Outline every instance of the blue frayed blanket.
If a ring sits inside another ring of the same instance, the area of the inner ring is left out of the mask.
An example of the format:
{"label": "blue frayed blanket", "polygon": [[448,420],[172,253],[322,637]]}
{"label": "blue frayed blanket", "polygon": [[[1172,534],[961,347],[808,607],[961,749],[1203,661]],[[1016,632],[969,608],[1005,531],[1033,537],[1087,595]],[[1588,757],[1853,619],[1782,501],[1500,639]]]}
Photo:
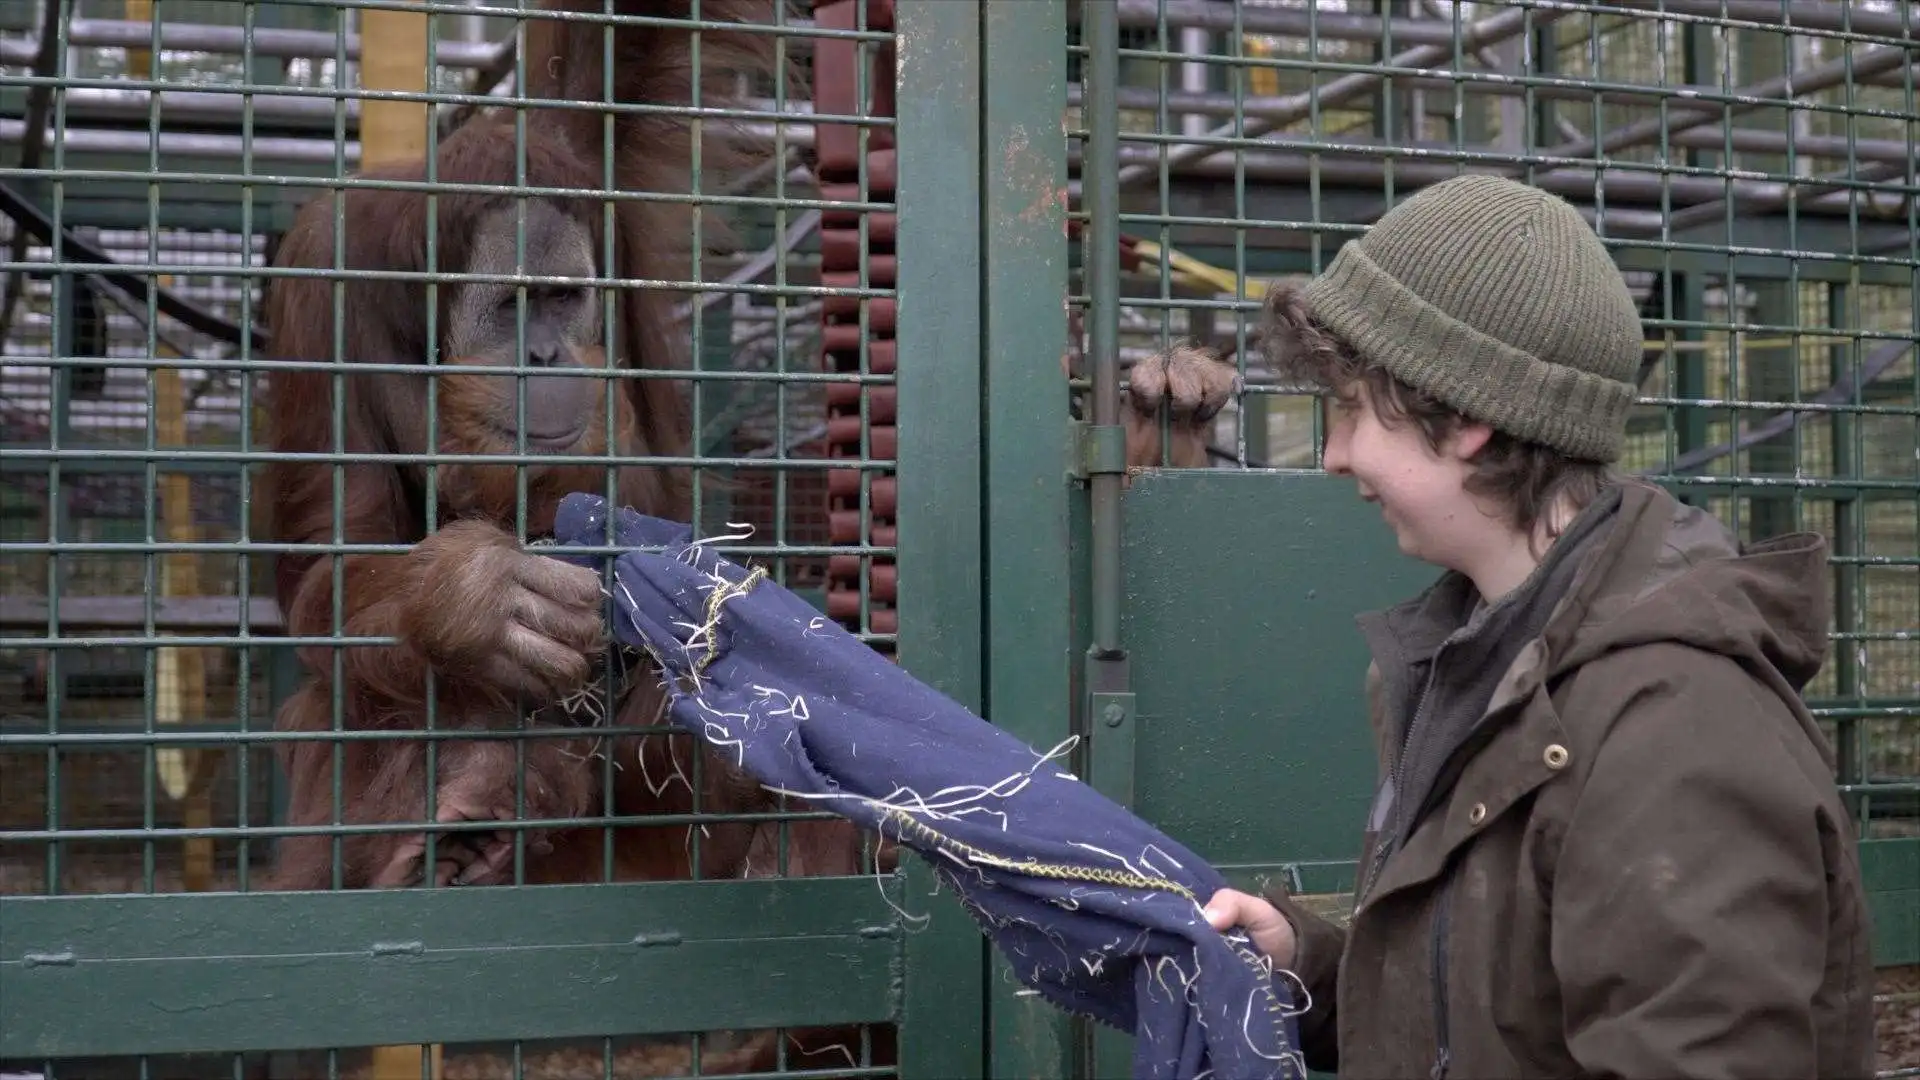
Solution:
{"label": "blue frayed blanket", "polygon": [[[1222,935],[1207,924],[1201,906],[1226,881],[1194,853],[1066,772],[1057,763],[909,675],[757,569],[743,568],[694,543],[688,526],[619,510],[613,523],[612,633],[618,641],[644,649],[673,676],[672,721],[733,758],[764,786],[844,816],[920,855],[949,883],[1024,983],[1062,1009],[1096,1018],[1135,1036],[1135,1078],[1173,1080],[1210,1076],[1239,1080],[1302,1078],[1291,976],[1274,971],[1241,934]],[[606,502],[577,493],[564,500],[554,532],[564,558],[566,545],[607,545]]]}

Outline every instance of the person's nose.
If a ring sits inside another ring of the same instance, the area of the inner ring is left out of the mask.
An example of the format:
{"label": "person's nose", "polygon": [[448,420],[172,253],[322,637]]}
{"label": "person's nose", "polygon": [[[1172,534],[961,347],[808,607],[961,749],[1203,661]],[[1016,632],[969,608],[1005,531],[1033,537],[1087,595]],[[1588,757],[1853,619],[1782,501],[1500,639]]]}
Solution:
{"label": "person's nose", "polygon": [[1336,422],[1328,426],[1323,453],[1323,468],[1329,473],[1335,475],[1351,475],[1351,463],[1346,426]]}

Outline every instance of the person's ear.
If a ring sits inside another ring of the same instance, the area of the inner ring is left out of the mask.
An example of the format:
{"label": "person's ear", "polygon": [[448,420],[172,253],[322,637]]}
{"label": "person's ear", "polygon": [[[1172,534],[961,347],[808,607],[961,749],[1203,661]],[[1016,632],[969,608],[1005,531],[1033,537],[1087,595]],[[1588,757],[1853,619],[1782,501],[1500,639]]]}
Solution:
{"label": "person's ear", "polygon": [[1492,436],[1494,430],[1482,421],[1462,420],[1452,433],[1445,448],[1448,455],[1460,461],[1470,461],[1483,449]]}

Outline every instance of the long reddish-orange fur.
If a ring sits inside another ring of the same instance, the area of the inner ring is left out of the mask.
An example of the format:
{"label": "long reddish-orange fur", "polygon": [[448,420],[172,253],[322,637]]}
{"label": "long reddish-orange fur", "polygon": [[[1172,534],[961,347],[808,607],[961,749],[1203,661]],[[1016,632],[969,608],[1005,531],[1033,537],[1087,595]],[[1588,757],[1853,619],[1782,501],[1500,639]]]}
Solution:
{"label": "long reddish-orange fur", "polygon": [[[623,114],[614,123],[612,162],[601,161],[602,26],[531,18],[524,31],[528,96],[589,104],[589,108],[530,111],[518,135],[512,113],[482,114],[440,143],[433,179],[485,190],[438,193],[431,212],[426,191],[353,188],[306,205],[281,243],[280,266],[351,270],[457,271],[467,264],[477,223],[519,184],[583,192],[561,204],[603,244],[604,218],[595,190],[691,193],[692,127],[681,117]],[[444,568],[499,540],[485,529],[463,534],[459,520],[489,520],[508,531],[546,532],[561,493],[605,489],[607,465],[554,468],[527,486],[523,521],[514,466],[438,467],[438,554],[291,555],[278,566],[277,593],[289,635],[400,637],[399,645],[301,648],[307,678],[277,717],[283,731],[333,731],[336,698],[348,730],[407,730],[425,726],[429,662],[402,632]],[[266,301],[275,360],[420,364],[433,352],[422,282],[321,276],[280,277]],[[429,535],[421,473],[391,464],[274,461],[262,477],[273,541],[303,545],[422,543]],[[588,731],[579,738],[525,742],[528,813],[549,815],[685,813],[696,807],[688,784],[661,782],[676,773],[692,778],[699,746],[687,736],[648,736],[645,751],[609,750]],[[289,824],[312,827],[334,821],[334,756],[343,766],[341,819],[349,823],[430,821],[422,740],[283,743],[290,783]],[[337,398],[334,370],[274,367],[265,391],[267,440],[276,452],[402,453],[409,418],[392,416],[384,389],[409,376],[349,373]],[[531,883],[726,875],[771,871],[751,860],[767,843],[763,827],[735,824],[700,829],[701,866],[691,865],[688,827],[623,829],[614,839],[614,866],[602,866],[602,830],[590,826],[551,837],[552,851],[525,860]],[[615,30],[612,100],[671,105],[692,101],[690,35],[679,29],[629,26]],[[614,402],[611,441],[591,445],[627,458],[684,453],[691,439],[682,391],[666,379],[607,379]],[[621,200],[614,215],[611,276],[672,281],[691,252],[688,208],[667,202]],[[685,366],[686,335],[670,315],[674,296],[658,289],[621,289],[616,306],[622,366],[669,369]],[[723,104],[738,73],[771,69],[772,36],[707,29],[700,34],[701,104]],[[614,469],[618,503],[682,521],[689,515],[689,481],[676,469],[627,464]],[[440,727],[475,728],[517,723],[512,707],[482,680],[437,678],[433,701]],[[788,873],[849,872],[857,868],[858,837],[838,824],[792,825]],[[439,453],[455,453],[488,445],[462,417],[485,391],[457,372],[438,376]],[[290,836],[280,847],[274,881],[281,888],[327,888],[332,882],[332,840]],[[699,809],[715,813],[769,808],[771,798],[720,758],[704,755]],[[348,887],[373,883],[405,838],[381,834],[349,837],[342,869]],[[502,743],[442,742],[438,773],[498,769]],[[770,21],[770,0],[700,0],[705,22]],[[659,691],[645,675],[620,705],[619,727],[657,723]],[[744,157],[710,131],[698,149],[707,189]],[[626,1],[618,13],[685,18],[689,3]],[[408,182],[428,179],[424,161],[369,169],[367,177]],[[603,798],[595,749],[619,754],[614,789]],[[546,0],[545,9],[598,13],[604,0]],[[344,349],[334,355],[335,290],[341,291]],[[451,287],[440,288],[434,325],[446,328]],[[434,237],[433,266],[427,261],[430,212]],[[334,624],[336,580],[342,619]]]}

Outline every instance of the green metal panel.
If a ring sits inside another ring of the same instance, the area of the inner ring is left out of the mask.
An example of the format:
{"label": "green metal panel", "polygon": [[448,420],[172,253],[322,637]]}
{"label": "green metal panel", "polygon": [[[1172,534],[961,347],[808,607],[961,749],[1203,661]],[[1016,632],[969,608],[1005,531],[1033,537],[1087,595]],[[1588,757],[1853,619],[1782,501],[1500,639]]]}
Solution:
{"label": "green metal panel", "polygon": [[1920,964],[1920,844],[1908,839],[1878,839],[1862,841],[1861,852],[1864,878],[1871,902],[1875,934],[1874,949],[1877,962],[1883,966]]}
{"label": "green metal panel", "polygon": [[[891,984],[902,929],[869,880],[775,881],[749,889],[714,883],[560,886],[531,895],[510,889],[382,891],[361,895],[231,894],[9,899],[0,928],[0,984],[6,992],[0,1059],[230,1051],[238,1034],[250,1050],[306,1049],[374,1042],[483,1042],[801,1024],[884,1023],[896,1009]],[[739,978],[753,979],[754,993],[741,994]],[[898,882],[884,888],[897,903]]]}
{"label": "green metal panel", "polygon": [[1138,708],[1135,809],[1223,868],[1245,875],[1277,872],[1284,864],[1340,862],[1350,858],[1371,791],[1373,748],[1360,692],[1369,657],[1352,621],[1359,612],[1403,600],[1433,579],[1432,570],[1401,555],[1376,510],[1354,498],[1350,482],[1325,476],[1173,470],[1140,475],[1127,493],[1124,554],[1128,583],[1124,630],[1135,668]]}

